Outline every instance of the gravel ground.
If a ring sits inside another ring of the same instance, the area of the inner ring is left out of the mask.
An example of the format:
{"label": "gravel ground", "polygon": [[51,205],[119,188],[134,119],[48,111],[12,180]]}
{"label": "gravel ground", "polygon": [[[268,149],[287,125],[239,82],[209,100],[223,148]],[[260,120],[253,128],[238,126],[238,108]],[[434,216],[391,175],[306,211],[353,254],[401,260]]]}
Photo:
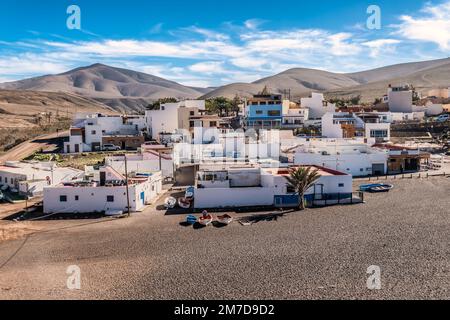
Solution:
{"label": "gravel ground", "polygon": [[[166,216],[152,209],[128,219],[80,221],[55,221],[39,222],[42,231],[22,239],[0,243],[0,298],[7,299],[419,299],[450,299],[450,178],[395,180],[395,189],[387,194],[371,194],[366,197],[366,204],[350,206],[338,206],[292,213],[271,222],[264,221],[245,227],[236,223],[224,228],[209,227],[202,229],[180,226],[184,216]],[[372,265],[380,266],[382,274],[382,290],[372,292],[366,288],[367,268]],[[81,267],[81,290],[71,291],[66,288],[67,268],[70,264]]]}

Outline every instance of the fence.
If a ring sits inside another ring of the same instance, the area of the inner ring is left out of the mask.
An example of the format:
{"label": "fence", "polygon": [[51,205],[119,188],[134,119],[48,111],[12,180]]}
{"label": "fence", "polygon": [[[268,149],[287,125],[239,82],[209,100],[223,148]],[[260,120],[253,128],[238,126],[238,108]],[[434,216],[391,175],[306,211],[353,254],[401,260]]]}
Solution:
{"label": "fence", "polygon": [[335,205],[348,204],[348,205],[355,204],[359,204],[364,203],[364,192],[353,192],[351,193],[345,193],[329,194],[321,196],[319,200],[317,197],[310,198],[310,199],[306,198],[307,206],[314,207],[323,207]]}

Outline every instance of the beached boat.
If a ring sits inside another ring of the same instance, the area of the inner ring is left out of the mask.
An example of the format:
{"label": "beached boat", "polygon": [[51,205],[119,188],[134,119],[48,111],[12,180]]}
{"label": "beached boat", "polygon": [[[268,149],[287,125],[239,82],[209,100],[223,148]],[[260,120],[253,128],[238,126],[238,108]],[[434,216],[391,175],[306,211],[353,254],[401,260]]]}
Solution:
{"label": "beached boat", "polygon": [[6,190],[10,187],[7,185],[3,185],[0,189],[2,191],[8,191]]}
{"label": "beached boat", "polygon": [[3,193],[0,191],[0,201],[2,201],[4,197]]}
{"label": "beached boat", "polygon": [[164,204],[167,209],[172,209],[176,206],[177,202],[177,200],[173,197],[169,197],[165,199]]}
{"label": "beached boat", "polygon": [[196,222],[197,224],[197,219],[196,217],[192,215],[188,215],[186,218],[186,222],[189,224],[194,225]]}
{"label": "beached boat", "polygon": [[212,215],[210,214],[204,214],[203,216],[198,219],[198,221],[201,225],[206,226],[207,226],[212,223],[214,219]]}
{"label": "beached boat", "polygon": [[178,200],[178,204],[181,208],[186,209],[190,208],[191,206],[191,200],[184,198],[179,198]]}
{"label": "beached boat", "polygon": [[367,190],[372,193],[377,193],[388,192],[393,189],[393,185],[387,184],[383,184],[381,185],[372,187]]}
{"label": "beached boat", "polygon": [[185,198],[188,199],[193,199],[194,197],[195,188],[191,186],[187,188],[185,194]]}
{"label": "beached boat", "polygon": [[233,220],[233,217],[229,216],[231,215],[225,214],[217,217],[217,221],[222,224],[227,225],[231,224]]}
{"label": "beached boat", "polygon": [[380,183],[376,183],[374,184],[364,184],[360,186],[359,190],[364,192],[365,191],[369,191],[369,193],[372,189],[381,187],[384,188],[388,188],[388,191],[392,189],[393,187],[393,185]]}

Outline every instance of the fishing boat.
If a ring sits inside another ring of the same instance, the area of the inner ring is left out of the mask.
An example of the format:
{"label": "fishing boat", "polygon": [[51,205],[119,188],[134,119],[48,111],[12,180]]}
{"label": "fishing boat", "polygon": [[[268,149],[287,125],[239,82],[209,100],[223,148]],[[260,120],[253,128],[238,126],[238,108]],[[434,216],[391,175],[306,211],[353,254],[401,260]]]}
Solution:
{"label": "fishing boat", "polygon": [[228,225],[232,223],[233,219],[234,218],[227,214],[223,214],[225,215],[218,216],[217,219],[218,222],[224,225]]}
{"label": "fishing boat", "polygon": [[192,215],[188,215],[186,218],[186,222],[191,225],[195,225],[193,224],[197,223],[197,219],[196,217]]}
{"label": "fishing boat", "polygon": [[185,194],[185,198],[188,199],[193,199],[194,197],[195,188],[192,186],[191,186],[187,188]]}
{"label": "fishing boat", "polygon": [[214,218],[211,214],[204,212],[202,216],[198,220],[199,223],[204,226],[207,226],[212,223]]}
{"label": "fishing boat", "polygon": [[372,187],[367,190],[372,193],[377,193],[388,192],[393,189],[393,185],[387,184],[380,184],[382,185]]}
{"label": "fishing boat", "polygon": [[165,199],[164,204],[167,209],[172,209],[176,206],[177,202],[177,200],[173,197],[169,197]]}
{"label": "fishing boat", "polygon": [[189,209],[191,206],[191,200],[190,200],[186,198],[179,198],[178,200],[178,204],[181,208],[185,209]]}
{"label": "fishing boat", "polygon": [[374,183],[376,184],[364,184],[360,186],[359,190],[364,192],[367,191],[371,191],[371,189],[381,187],[390,187],[390,189],[389,190],[393,188],[393,186],[388,184],[378,183]]}

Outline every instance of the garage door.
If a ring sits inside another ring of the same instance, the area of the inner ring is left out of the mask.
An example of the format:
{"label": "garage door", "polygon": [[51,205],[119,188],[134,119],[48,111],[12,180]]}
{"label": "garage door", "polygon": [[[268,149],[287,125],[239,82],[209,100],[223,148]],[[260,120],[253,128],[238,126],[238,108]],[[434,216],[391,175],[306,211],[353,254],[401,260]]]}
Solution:
{"label": "garage door", "polygon": [[385,173],[385,165],[383,164],[373,164],[372,167],[372,174],[375,175],[384,175]]}

